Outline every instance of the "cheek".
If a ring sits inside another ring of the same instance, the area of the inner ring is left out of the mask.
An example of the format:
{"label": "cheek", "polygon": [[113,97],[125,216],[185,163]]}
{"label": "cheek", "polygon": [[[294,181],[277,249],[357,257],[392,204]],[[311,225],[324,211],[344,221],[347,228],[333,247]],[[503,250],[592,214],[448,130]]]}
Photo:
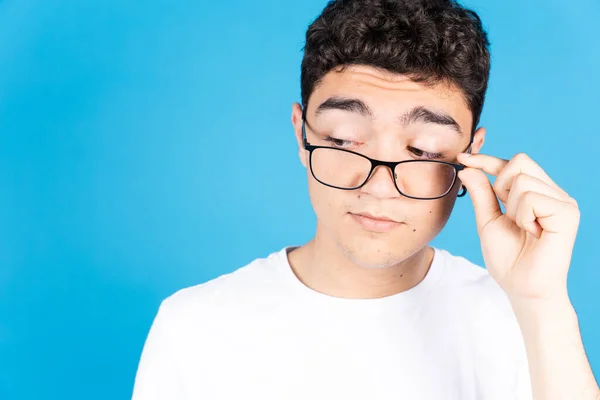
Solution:
{"label": "cheek", "polygon": [[434,236],[441,230],[448,220],[454,206],[456,198],[455,195],[450,194],[444,198],[432,201],[423,202],[422,206],[411,217],[411,221],[414,229],[428,231]]}
{"label": "cheek", "polygon": [[308,183],[309,195],[315,213],[320,223],[324,223],[328,225],[327,221],[332,221],[348,209],[347,204],[343,199],[348,195],[348,192],[328,187],[317,182],[314,178],[310,177]]}
{"label": "cheek", "polygon": [[437,236],[448,220],[454,206],[456,199],[456,194],[452,192],[440,199],[434,200],[410,200],[404,203],[403,211],[405,212],[409,236],[414,240],[421,242],[428,242]]}

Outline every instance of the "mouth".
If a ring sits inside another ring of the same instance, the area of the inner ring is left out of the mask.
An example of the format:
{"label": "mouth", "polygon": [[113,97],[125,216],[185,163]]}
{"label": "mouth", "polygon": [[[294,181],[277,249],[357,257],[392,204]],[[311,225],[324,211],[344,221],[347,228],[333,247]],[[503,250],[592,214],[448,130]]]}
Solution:
{"label": "mouth", "polygon": [[388,232],[401,226],[404,223],[395,221],[388,217],[384,216],[377,216],[367,213],[350,213],[351,217],[363,228],[368,231],[381,233]]}

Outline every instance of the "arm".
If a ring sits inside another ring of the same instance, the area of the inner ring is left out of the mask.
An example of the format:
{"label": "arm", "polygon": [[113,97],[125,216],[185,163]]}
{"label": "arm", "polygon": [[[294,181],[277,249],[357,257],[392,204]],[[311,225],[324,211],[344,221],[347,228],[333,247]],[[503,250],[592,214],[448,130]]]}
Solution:
{"label": "arm", "polygon": [[[578,320],[567,293],[567,277],[580,218],[578,203],[553,181],[540,166],[525,154],[518,154],[509,161],[482,154],[471,155],[463,154],[458,159],[467,167],[458,175],[471,194],[486,267],[508,296],[518,321],[525,344],[530,373],[532,390],[535,400],[596,400],[600,394],[584,349],[578,325]],[[484,173],[497,176],[493,186]],[[505,213],[500,206],[501,202],[505,207]]]}
{"label": "arm", "polygon": [[539,300],[539,301],[511,299],[511,303],[521,329],[526,347],[534,399],[547,400],[559,399],[578,400],[595,400],[600,399],[600,389],[595,380],[585,352],[579,328],[577,316],[567,296],[558,300]]}

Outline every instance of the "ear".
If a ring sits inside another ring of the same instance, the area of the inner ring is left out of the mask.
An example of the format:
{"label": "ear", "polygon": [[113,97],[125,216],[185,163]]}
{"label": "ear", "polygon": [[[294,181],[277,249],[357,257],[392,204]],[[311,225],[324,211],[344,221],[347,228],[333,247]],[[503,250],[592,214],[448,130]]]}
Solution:
{"label": "ear", "polygon": [[302,164],[306,169],[308,162],[308,152],[304,148],[303,140],[302,135],[302,123],[303,125],[302,116],[302,108],[300,104],[296,102],[292,106],[291,122],[292,122],[294,132],[298,147],[298,154]]}
{"label": "ear", "polygon": [[483,147],[485,140],[486,133],[486,129],[482,127],[479,127],[474,134],[473,141],[471,147],[471,154],[476,154],[480,152],[482,147]]}
{"label": "ear", "polygon": [[[472,143],[470,147],[470,154],[478,154],[483,146],[485,141],[486,129],[482,127],[479,127],[474,134]],[[457,197],[463,197],[466,193],[466,187],[461,184]]]}

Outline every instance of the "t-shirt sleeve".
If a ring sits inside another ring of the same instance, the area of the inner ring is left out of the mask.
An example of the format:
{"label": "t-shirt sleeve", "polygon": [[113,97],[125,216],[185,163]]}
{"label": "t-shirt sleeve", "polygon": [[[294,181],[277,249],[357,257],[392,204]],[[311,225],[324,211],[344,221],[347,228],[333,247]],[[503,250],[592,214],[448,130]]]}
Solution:
{"label": "t-shirt sleeve", "polygon": [[160,307],[151,327],[144,346],[135,379],[132,400],[179,400],[185,398],[182,387],[175,356],[173,352],[174,344],[172,331],[176,330],[172,322],[172,317],[164,301]]}

